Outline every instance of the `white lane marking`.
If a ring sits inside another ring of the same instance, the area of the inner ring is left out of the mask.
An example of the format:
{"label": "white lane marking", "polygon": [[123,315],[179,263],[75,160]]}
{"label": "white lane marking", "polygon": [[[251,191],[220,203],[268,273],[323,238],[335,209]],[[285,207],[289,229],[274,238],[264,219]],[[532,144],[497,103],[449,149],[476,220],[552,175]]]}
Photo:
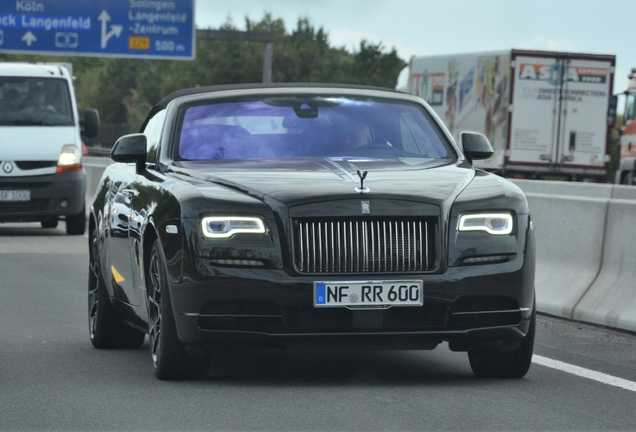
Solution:
{"label": "white lane marking", "polygon": [[533,360],[531,362],[544,366],[589,379],[605,384],[621,388],[634,392],[636,392],[636,382],[631,381],[609,375],[559,361],[536,355],[533,355]]}

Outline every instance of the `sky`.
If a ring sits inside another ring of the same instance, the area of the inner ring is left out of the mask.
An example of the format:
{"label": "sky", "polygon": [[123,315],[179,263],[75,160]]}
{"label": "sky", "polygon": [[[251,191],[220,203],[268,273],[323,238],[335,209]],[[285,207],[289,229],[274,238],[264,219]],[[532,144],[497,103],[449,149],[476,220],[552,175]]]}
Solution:
{"label": "sky", "polygon": [[613,93],[623,92],[627,86],[627,76],[636,63],[636,0],[367,0],[195,0],[195,26],[200,29],[216,29],[229,20],[240,30],[245,30],[245,18],[259,22],[267,11],[275,19],[282,19],[289,34],[294,29],[299,18],[308,18],[315,28],[322,28],[328,33],[330,45],[334,47],[345,47],[350,53],[358,49],[363,39],[376,44],[381,42],[387,52],[395,48],[399,57],[407,62],[413,56],[495,51],[514,49],[531,49],[616,55],[616,69]]}

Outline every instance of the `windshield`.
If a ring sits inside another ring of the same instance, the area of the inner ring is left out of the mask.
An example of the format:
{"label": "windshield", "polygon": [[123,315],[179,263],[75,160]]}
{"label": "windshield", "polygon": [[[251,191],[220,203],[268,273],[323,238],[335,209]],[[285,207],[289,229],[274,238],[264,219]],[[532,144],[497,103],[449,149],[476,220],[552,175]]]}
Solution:
{"label": "windshield", "polygon": [[634,94],[628,94],[626,98],[625,108],[624,115],[624,119],[625,121],[630,120],[634,120],[635,116],[635,109],[636,95]]}
{"label": "windshield", "polygon": [[402,103],[383,100],[356,99],[339,97],[294,96],[290,97],[276,97],[257,100],[211,103],[187,107],[183,113],[175,160],[207,160],[273,158],[318,157],[426,158],[439,159],[454,157],[446,140],[432,118],[420,107],[414,104]]}
{"label": "windshield", "polygon": [[74,123],[72,107],[67,82],[62,79],[25,77],[0,77],[0,125],[23,126],[72,126]]}

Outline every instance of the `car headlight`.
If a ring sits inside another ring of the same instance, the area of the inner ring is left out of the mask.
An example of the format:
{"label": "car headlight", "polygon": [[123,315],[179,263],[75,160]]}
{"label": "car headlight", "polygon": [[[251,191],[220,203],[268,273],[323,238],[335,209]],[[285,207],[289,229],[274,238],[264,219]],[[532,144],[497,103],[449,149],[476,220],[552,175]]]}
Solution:
{"label": "car headlight", "polygon": [[459,221],[458,231],[485,231],[492,235],[508,235],[512,232],[513,226],[513,219],[511,214],[505,213],[484,213],[482,214],[469,214],[460,216]]}
{"label": "car headlight", "polygon": [[64,173],[69,172],[78,171],[82,169],[81,157],[81,153],[80,149],[76,145],[68,144],[63,146],[60,154],[58,158],[56,173]]}
{"label": "car headlight", "polygon": [[242,233],[250,233],[263,234],[266,232],[264,224],[260,218],[254,217],[241,217],[228,216],[224,217],[207,217],[202,219],[202,231],[205,236],[211,238],[227,238],[235,234]]}

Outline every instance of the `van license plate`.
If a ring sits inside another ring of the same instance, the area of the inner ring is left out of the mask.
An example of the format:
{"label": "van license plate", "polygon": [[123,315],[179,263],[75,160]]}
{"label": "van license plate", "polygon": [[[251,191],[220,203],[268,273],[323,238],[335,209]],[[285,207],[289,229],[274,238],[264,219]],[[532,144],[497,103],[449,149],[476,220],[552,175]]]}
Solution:
{"label": "van license plate", "polygon": [[0,190],[0,201],[30,201],[30,190]]}
{"label": "van license plate", "polygon": [[423,302],[423,280],[401,280],[399,281],[364,281],[314,282],[314,307],[353,307],[408,306],[421,306]]}

